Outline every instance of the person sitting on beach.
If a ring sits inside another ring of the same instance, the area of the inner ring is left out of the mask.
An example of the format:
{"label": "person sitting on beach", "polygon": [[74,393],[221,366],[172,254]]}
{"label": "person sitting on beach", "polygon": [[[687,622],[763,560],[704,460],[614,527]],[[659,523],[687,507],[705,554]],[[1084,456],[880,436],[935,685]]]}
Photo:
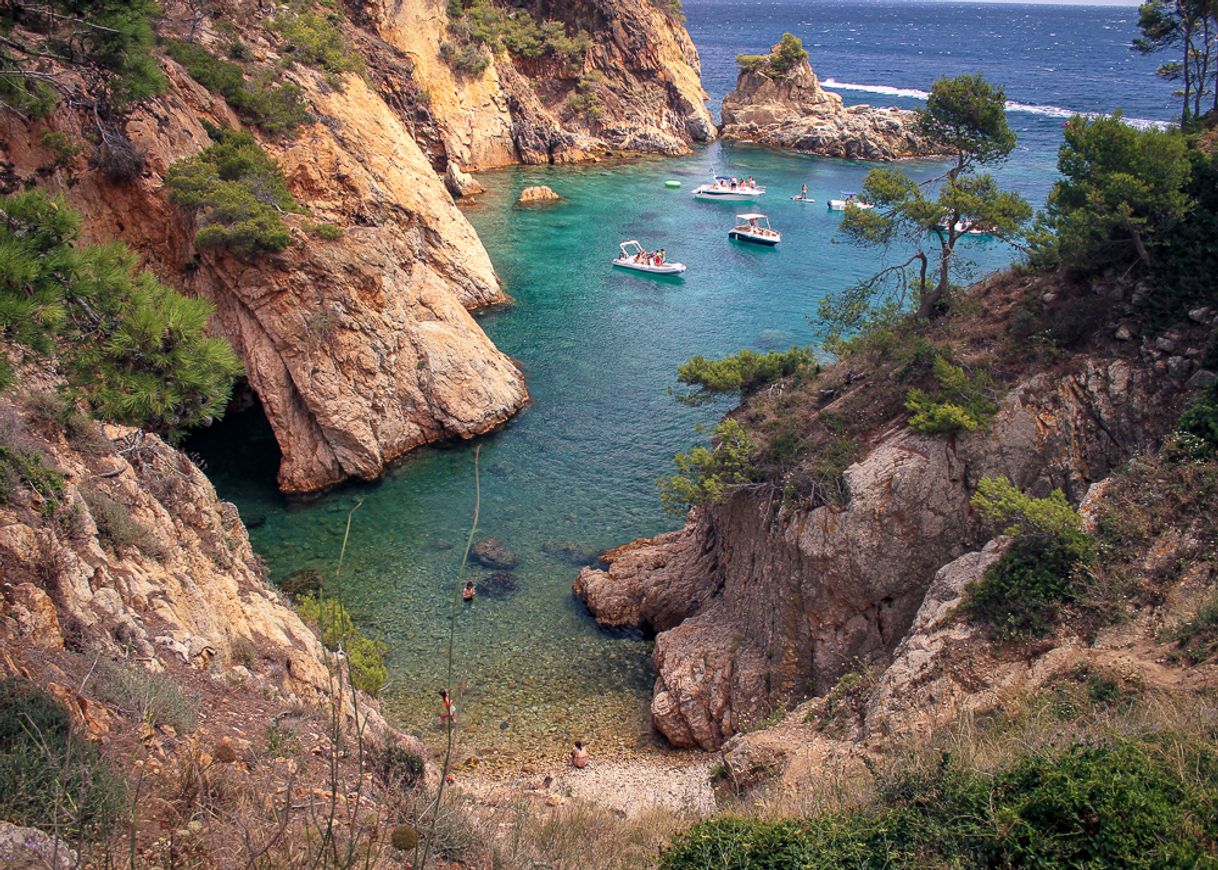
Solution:
{"label": "person sitting on beach", "polygon": [[440,723],[443,727],[446,723],[455,726],[455,716],[456,708],[446,689],[440,689],[439,695],[442,701],[442,711],[440,717]]}
{"label": "person sitting on beach", "polygon": [[462,591],[462,597],[465,602],[472,602],[477,594],[472,580],[466,583]]}
{"label": "person sitting on beach", "polygon": [[587,766],[589,755],[581,741],[575,741],[573,750],[570,754],[570,762],[573,767],[581,769]]}

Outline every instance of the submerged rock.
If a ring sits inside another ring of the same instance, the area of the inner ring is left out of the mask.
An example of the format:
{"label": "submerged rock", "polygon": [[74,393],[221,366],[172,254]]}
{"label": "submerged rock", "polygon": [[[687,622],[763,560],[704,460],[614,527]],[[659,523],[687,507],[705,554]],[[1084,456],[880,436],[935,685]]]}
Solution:
{"label": "submerged rock", "polygon": [[490,597],[503,597],[519,588],[519,577],[511,571],[496,571],[485,576],[478,585],[479,592]]}
{"label": "submerged rock", "polygon": [[587,566],[604,564],[601,558],[601,548],[589,542],[557,542],[547,541],[541,545],[542,551],[548,555],[565,560],[577,566]]}
{"label": "submerged rock", "polygon": [[475,543],[472,548],[471,553],[476,561],[486,567],[494,569],[512,569],[519,563],[516,554],[512,551],[501,541],[495,538],[484,538]]}
{"label": "submerged rock", "polygon": [[323,584],[322,574],[314,568],[302,568],[291,572],[282,579],[278,585],[281,591],[295,600],[307,595],[315,594],[321,591]]}
{"label": "submerged rock", "polygon": [[548,186],[540,185],[526,188],[520,193],[516,205],[523,206],[543,204],[559,202],[563,199]]}

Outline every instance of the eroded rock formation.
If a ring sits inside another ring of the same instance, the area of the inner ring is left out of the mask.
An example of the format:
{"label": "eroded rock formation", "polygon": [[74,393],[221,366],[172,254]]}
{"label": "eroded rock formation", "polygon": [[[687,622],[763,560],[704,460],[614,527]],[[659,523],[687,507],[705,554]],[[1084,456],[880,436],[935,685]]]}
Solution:
{"label": "eroded rock formation", "polygon": [[[312,210],[312,220],[326,219],[345,229],[341,240],[326,241],[306,232],[304,219],[293,217],[294,242],[281,253],[245,261],[218,251],[195,252],[192,224],[169,202],[161,180],[169,165],[211,144],[202,120],[225,127],[238,123],[226,105],[195,83],[173,61],[165,61],[172,89],[136,109],[125,128],[146,162],[142,177],[118,184],[84,168],[84,160],[42,178],[44,185],[64,193],[85,217],[85,236],[98,242],[119,238],[136,248],[163,280],[216,304],[215,329],[229,339],[242,357],[250,384],[258,394],[281,448],[280,486],[287,491],[305,493],[353,477],[375,479],[392,458],[434,440],[483,434],[508,419],[527,399],[523,377],[512,361],[495,348],[466,310],[506,301],[486,251],[399,117],[358,76],[348,76],[342,91],[328,86],[317,72],[298,68],[289,74],[308,96],[318,119],[292,140],[266,143],[282,167],[294,195]],[[20,175],[34,175],[46,157],[33,131],[9,115],[6,155]],[[48,122],[75,138],[84,138],[79,117],[60,110]]]}
{"label": "eroded rock formation", "polygon": [[925,594],[937,575],[955,583],[961,572],[940,573],[942,567],[983,542],[968,500],[980,477],[1004,475],[1020,486],[1043,490],[1058,486],[1077,502],[1089,486],[1158,433],[1161,406],[1172,392],[1160,390],[1161,376],[1120,359],[1079,360],[1069,372],[1033,376],[1009,391],[990,430],[945,439],[897,427],[878,439],[866,457],[846,470],[850,499],[844,508],[826,505],[809,510],[783,508],[767,493],[742,492],[721,505],[692,514],[683,530],[609,553],[610,570],[584,569],[575,589],[605,626],[650,626],[660,630],[653,655],[658,673],[651,705],[654,724],[674,745],[714,749],[744,725],[808,695],[827,692],[844,673],[890,656],[920,611],[949,596]]}
{"label": "eroded rock formation", "polygon": [[915,131],[913,112],[892,108],[880,108],[864,105],[845,107],[840,96],[823,88],[808,61],[804,60],[776,79],[760,71],[741,71],[735,89],[724,98],[720,134],[724,139],[747,141],[829,157],[883,160],[935,155],[935,147]]}
{"label": "eroded rock formation", "polygon": [[[452,44],[447,0],[421,0],[416,3],[368,3],[363,13],[381,40],[403,55],[412,66],[410,76],[428,94],[427,107],[444,153],[469,170],[518,163],[570,163],[615,150],[677,154],[687,152],[691,143],[713,140],[716,126],[704,103],[697,51],[680,21],[647,0],[579,0],[571,3],[541,2],[530,10],[537,19],[561,21],[573,32],[583,29],[592,37],[586,57],[573,65],[547,57],[515,61],[484,48],[489,63],[478,72],[462,72],[443,57],[445,43]],[[598,111],[590,113],[570,104],[581,82],[595,97]]]}

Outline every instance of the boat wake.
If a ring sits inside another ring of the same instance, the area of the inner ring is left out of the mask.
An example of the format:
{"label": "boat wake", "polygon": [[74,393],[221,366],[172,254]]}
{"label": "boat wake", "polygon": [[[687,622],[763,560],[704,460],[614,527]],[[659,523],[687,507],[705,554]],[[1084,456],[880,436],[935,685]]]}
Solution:
{"label": "boat wake", "polygon": [[[904,88],[885,85],[876,85],[839,82],[832,78],[822,81],[822,86],[831,90],[846,90],[873,93],[888,96],[925,100],[929,95],[928,91],[912,88]],[[1008,111],[1038,115],[1046,117],[1066,119],[1078,115],[1093,117],[1099,113],[1081,112],[1057,106],[1029,104],[1012,101],[1008,101],[1006,107]],[[1171,122],[1137,118],[1125,117],[1124,121],[1131,126],[1140,129],[1154,128],[1165,129],[1172,126]]]}

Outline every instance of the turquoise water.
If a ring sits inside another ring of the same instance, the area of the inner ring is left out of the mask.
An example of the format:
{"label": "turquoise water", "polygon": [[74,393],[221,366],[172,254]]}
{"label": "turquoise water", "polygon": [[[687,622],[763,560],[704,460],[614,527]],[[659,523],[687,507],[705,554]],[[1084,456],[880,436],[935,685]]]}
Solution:
{"label": "turquoise water", "polygon": [[[687,158],[571,168],[518,168],[479,176],[490,191],[468,212],[515,303],[481,318],[494,342],[524,366],[533,402],[501,431],[481,440],[481,533],[502,539],[519,556],[519,589],[504,599],[481,598],[460,610],[457,628],[458,671],[466,681],[460,703],[467,742],[484,757],[517,758],[560,748],[576,735],[629,748],[652,744],[645,710],[652,680],[646,641],[602,633],[569,594],[578,566],[551,552],[568,543],[595,551],[675,527],[677,519],[660,510],[654,480],[671,472],[671,455],[701,440],[694,427],[715,421],[732,402],[690,408],[671,397],[675,366],[693,354],[720,355],[745,347],[768,351],[814,340],[810,316],[823,292],[864,277],[876,256],[837,242],[833,234],[839,217],[824,204],[842,188],[857,187],[869,165],[807,158],[750,147],[716,146]],[[389,706],[408,727],[425,729],[435,716],[435,687],[443,684],[447,616],[473,502],[473,445],[420,450],[375,485],[348,486],[307,505],[290,505],[275,492],[273,443],[252,415],[243,415],[190,446],[202,454],[217,488],[257,524],[250,534],[276,578],[306,565],[330,570],[338,553],[346,514],[358,501],[343,576],[331,586],[365,628],[388,644],[394,681],[388,693]],[[737,206],[695,202],[689,192],[712,168],[766,182],[772,191],[758,203],[785,237],[777,250],[727,240]],[[690,266],[683,280],[647,278],[609,267],[619,241],[634,237]],[[523,186],[547,183],[565,198],[559,205],[521,211],[511,205]],[[1007,263],[1012,252],[995,243],[971,242],[978,270]],[[805,181],[817,203],[805,205],[787,199]],[[916,174],[935,173],[937,164],[910,164]],[[680,190],[665,189],[668,178],[684,182]],[[1029,175],[1032,188],[1046,179]]]}

